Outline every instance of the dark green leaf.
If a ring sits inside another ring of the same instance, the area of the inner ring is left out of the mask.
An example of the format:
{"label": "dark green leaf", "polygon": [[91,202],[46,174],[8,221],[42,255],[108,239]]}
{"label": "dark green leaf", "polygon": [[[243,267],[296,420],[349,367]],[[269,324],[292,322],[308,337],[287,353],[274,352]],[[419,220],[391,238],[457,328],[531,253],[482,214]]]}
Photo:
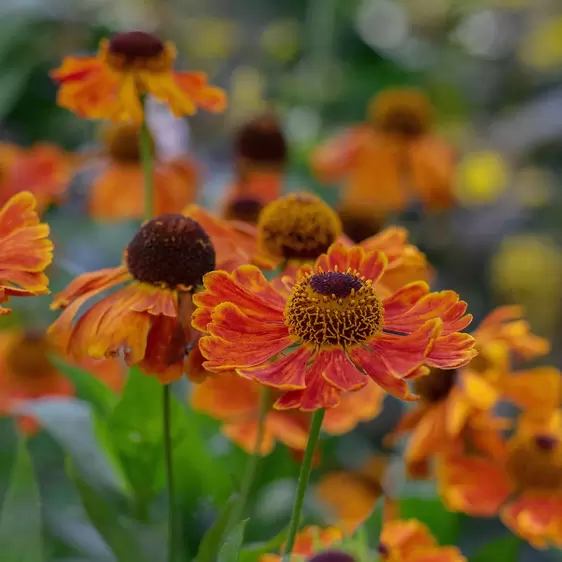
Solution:
{"label": "dark green leaf", "polygon": [[61,372],[69,378],[75,387],[75,392],[77,397],[90,403],[95,410],[102,416],[107,416],[113,409],[117,402],[117,397],[112,390],[105,385],[102,381],[90,373],[78,367],[72,366],[61,359],[57,357],[52,357],[51,360]]}
{"label": "dark green leaf", "polygon": [[260,543],[247,545],[241,550],[239,558],[240,562],[258,562],[258,561],[262,555],[278,551],[285,541],[288,534],[288,528],[285,528],[273,538],[268,541]]}
{"label": "dark green leaf", "polygon": [[237,523],[231,531],[226,536],[218,554],[218,562],[239,562],[241,549],[244,539],[244,534],[246,526],[249,520],[245,519]]}
{"label": "dark green leaf", "polygon": [[34,474],[33,466],[24,441],[19,440],[16,459],[13,469],[10,485],[5,499],[0,518],[0,550],[2,562],[42,562],[44,558],[41,516],[41,504],[39,490]]}
{"label": "dark green leaf", "polygon": [[231,514],[237,503],[239,498],[239,494],[233,494],[226,503],[218,518],[202,538],[196,558],[196,562],[217,562],[218,555],[225,538],[226,531],[230,521]]}
{"label": "dark green leaf", "polygon": [[487,562],[491,561],[512,562],[517,562],[523,542],[519,537],[513,536],[502,538],[487,544],[483,547],[474,555],[470,558],[470,562]]}
{"label": "dark green leaf", "polygon": [[459,515],[447,510],[439,498],[405,498],[400,501],[400,517],[404,519],[413,518],[417,519],[427,525],[440,544],[445,545],[456,544],[460,530]]}
{"label": "dark green leaf", "polygon": [[120,518],[116,509],[104,499],[103,495],[94,489],[78,476],[77,471],[72,470],[74,481],[89,519],[112,550],[118,562],[147,562],[140,549],[138,540],[133,533]]}
{"label": "dark green leaf", "polygon": [[378,545],[383,525],[384,516],[385,498],[381,496],[377,501],[373,510],[367,520],[363,524],[371,546],[375,547]]}

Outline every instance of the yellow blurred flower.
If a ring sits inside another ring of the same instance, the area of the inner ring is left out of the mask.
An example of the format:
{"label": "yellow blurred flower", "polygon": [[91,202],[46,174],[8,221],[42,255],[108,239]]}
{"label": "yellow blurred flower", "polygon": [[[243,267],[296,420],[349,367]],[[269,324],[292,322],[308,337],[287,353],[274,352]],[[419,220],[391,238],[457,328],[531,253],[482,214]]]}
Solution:
{"label": "yellow blurred flower", "polygon": [[532,30],[522,43],[519,50],[519,57],[523,63],[538,70],[546,71],[562,65],[562,15],[556,17],[550,18]]}

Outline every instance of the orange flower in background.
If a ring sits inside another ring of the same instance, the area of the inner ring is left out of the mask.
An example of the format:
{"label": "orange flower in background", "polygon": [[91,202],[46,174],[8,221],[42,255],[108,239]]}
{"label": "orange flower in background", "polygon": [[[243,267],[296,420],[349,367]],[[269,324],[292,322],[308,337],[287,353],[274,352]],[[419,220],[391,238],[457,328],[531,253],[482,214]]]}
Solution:
{"label": "orange flower in background", "polygon": [[[142,166],[139,143],[140,137],[140,127],[132,122],[110,125],[104,132],[104,140],[107,163],[104,169],[90,187],[88,198],[89,211],[92,216],[104,220],[143,218],[145,205],[144,174]],[[153,175],[153,202],[156,215],[181,211],[184,206],[194,201],[197,195],[197,176],[195,164],[189,160],[166,162],[158,160],[156,147],[154,147],[155,161]]]}
{"label": "orange flower in background", "polygon": [[[40,222],[36,210],[36,199],[30,192],[21,192],[10,199],[0,210],[0,303],[6,302],[11,296],[31,296],[49,293],[48,286],[48,279],[44,272],[45,268],[52,262],[53,243],[48,239],[49,231],[49,225]],[[0,314],[7,314],[11,310],[0,306]]]}
{"label": "orange flower in background", "polygon": [[517,432],[508,442],[508,456],[498,459],[458,455],[446,456],[440,460],[437,471],[439,488],[443,499],[450,510],[463,512],[473,516],[492,517],[499,513],[502,520],[512,531],[527,540],[536,548],[562,547],[562,416],[560,411],[544,419],[542,428],[537,424],[521,424]]}
{"label": "orange flower in background", "polygon": [[256,198],[240,196],[231,199],[226,205],[223,211],[223,219],[244,222],[256,226],[258,222],[260,213],[263,209],[264,205]]}
{"label": "orange flower in background", "polygon": [[439,546],[436,540],[431,534],[426,525],[414,519],[408,520],[398,520],[388,521],[384,524],[380,538],[379,551],[381,562],[466,562],[467,560],[458,548],[453,546]]}
{"label": "orange flower in background", "polygon": [[13,196],[23,191],[31,192],[35,197],[37,204],[36,209],[39,214],[43,213],[51,204],[56,204],[61,202],[69,185],[73,168],[73,157],[54,144],[44,143],[38,143],[27,149],[11,145],[3,145],[0,149],[0,204],[4,204]]}
{"label": "orange flower in background", "polygon": [[[15,330],[0,332],[0,413],[5,416],[14,413],[21,402],[38,398],[71,396],[75,393],[72,384],[55,366],[48,356],[54,351],[45,335],[39,332],[22,332]],[[124,370],[119,361],[111,359],[96,362],[91,360],[80,362],[79,366],[90,372],[114,390],[119,391],[124,379]],[[34,434],[39,428],[38,423],[30,416],[22,416],[17,419],[23,433]]]}
{"label": "orange flower in background", "polygon": [[279,198],[282,192],[283,175],[288,159],[288,149],[286,140],[280,124],[275,115],[270,112],[248,121],[237,133],[234,142],[234,148],[237,170],[237,178],[227,191],[222,213],[225,217],[228,210],[234,200],[241,199],[251,199],[265,205]]}
{"label": "orange flower in background", "polygon": [[133,121],[140,123],[144,118],[141,96],[148,94],[167,105],[175,116],[192,115],[200,108],[213,112],[222,112],[226,106],[226,96],[223,90],[208,85],[207,76],[201,72],[178,72],[173,70],[173,64],[176,57],[176,49],[173,43],[163,41],[151,34],[141,31],[115,33],[110,39],[102,39],[96,57],[66,57],[59,68],[51,72],[51,76],[60,86],[56,103],[83,117],[94,119],[110,119],[116,121]]}
{"label": "orange flower in background", "polygon": [[255,266],[241,266],[231,273],[216,271],[204,276],[204,291],[193,297],[198,308],[193,316],[193,327],[211,334],[201,339],[200,348],[207,361],[204,366],[214,372],[237,370],[241,375],[285,392],[274,405],[279,409],[297,408],[307,411],[338,406],[342,392],[356,391],[365,386],[369,377],[384,390],[402,399],[411,400],[418,398],[410,393],[407,382],[410,378],[424,374],[423,363],[449,368],[465,365],[474,356],[472,336],[456,332],[470,322],[470,316],[464,316],[466,306],[454,292],[431,293],[424,282],[410,284],[388,298],[379,298],[376,287],[386,268],[387,260],[382,252],[366,252],[358,246],[348,249],[337,243],[312,266],[303,266],[293,284],[286,280],[291,291],[288,297],[275,289]]}
{"label": "orange flower in background", "polygon": [[402,211],[413,201],[421,201],[429,210],[449,207],[453,202],[452,188],[455,166],[454,154],[451,148],[431,132],[432,118],[432,106],[422,92],[414,89],[396,89],[383,92],[370,101],[368,122],[345,131],[318,148],[312,155],[311,168],[320,181],[329,182],[344,180],[345,184],[342,195],[341,205],[342,213],[348,216],[369,217],[381,221],[389,214]]}
{"label": "orange flower in background", "polygon": [[403,433],[411,433],[405,453],[406,462],[411,475],[427,477],[429,459],[437,453],[455,448],[468,446],[493,455],[501,455],[504,449],[501,433],[506,427],[506,421],[495,417],[491,411],[500,399],[507,399],[522,407],[557,408],[560,404],[562,389],[562,380],[557,369],[543,367],[519,373],[510,373],[510,356],[514,354],[529,357],[547,352],[548,342],[530,333],[528,323],[519,318],[520,309],[516,307],[500,307],[490,314],[473,333],[479,353],[463,370],[432,370],[427,377],[416,379],[414,389],[422,398],[421,403],[405,414],[389,438],[390,442]]}
{"label": "orange flower in background", "polygon": [[[292,553],[291,560],[295,560],[308,559],[322,549],[328,548],[342,541],[344,537],[342,531],[335,527],[322,528],[315,526],[308,526],[301,530],[298,534],[296,538]],[[272,554],[265,554],[260,557],[259,562],[281,562],[283,556]]]}
{"label": "orange flower in background", "polygon": [[[183,365],[186,351],[196,343],[198,335],[190,327],[193,292],[204,274],[215,267],[215,253],[210,239],[198,223],[182,215],[167,214],[153,219],[144,224],[126,248],[124,265],[82,275],[74,280],[60,293],[55,296],[52,309],[65,309],[48,330],[53,341],[71,357],[79,359],[86,357],[100,359],[122,353],[128,365],[138,365],[147,374],[157,376],[161,383],[165,384],[178,379],[186,372],[190,372],[189,364],[198,354],[188,354],[187,365]],[[81,315],[81,309],[87,301],[117,286],[121,287],[93,304]]]}

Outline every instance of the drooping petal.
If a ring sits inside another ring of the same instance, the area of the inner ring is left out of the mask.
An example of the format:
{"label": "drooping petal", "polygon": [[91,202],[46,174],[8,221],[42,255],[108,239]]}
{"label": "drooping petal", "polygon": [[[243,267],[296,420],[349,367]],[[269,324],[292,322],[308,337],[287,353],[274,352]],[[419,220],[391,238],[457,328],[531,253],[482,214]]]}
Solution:
{"label": "drooping petal", "polygon": [[431,366],[443,369],[450,369],[463,367],[469,363],[478,353],[474,348],[476,341],[474,337],[469,334],[463,333],[450,333],[450,334],[439,337],[434,341],[431,349],[427,357],[427,364]]}
{"label": "drooping petal", "polygon": [[352,391],[357,390],[366,385],[368,378],[362,373],[356,367],[348,358],[342,349],[324,350],[320,352],[324,357],[326,367],[323,373],[323,377],[332,385],[342,391]]}
{"label": "drooping petal", "polygon": [[562,376],[559,370],[553,367],[539,367],[529,370],[506,374],[502,373],[496,384],[504,398],[523,408],[541,408],[545,410],[554,410],[560,405],[562,393]]}
{"label": "drooping petal", "polygon": [[217,113],[223,112],[226,108],[227,100],[225,92],[220,88],[208,85],[208,80],[206,74],[199,72],[175,72],[174,79],[179,88],[189,96],[194,104],[210,112]]}
{"label": "drooping petal", "polygon": [[[254,419],[246,421],[225,423],[222,427],[222,433],[233,442],[243,449],[247,454],[253,454],[256,449],[256,445],[258,437],[258,422],[256,417]],[[262,432],[260,444],[258,449],[260,456],[265,456],[271,453],[274,448],[276,439],[266,418]]]}

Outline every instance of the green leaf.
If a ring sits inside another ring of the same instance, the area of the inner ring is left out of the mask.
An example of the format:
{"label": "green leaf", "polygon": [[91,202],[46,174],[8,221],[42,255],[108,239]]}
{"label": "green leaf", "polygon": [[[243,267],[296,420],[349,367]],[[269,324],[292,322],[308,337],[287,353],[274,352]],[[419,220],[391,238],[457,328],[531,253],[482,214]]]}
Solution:
{"label": "green leaf", "polygon": [[74,400],[47,398],[25,403],[21,408],[22,412],[37,419],[43,427],[59,444],[76,466],[83,478],[91,485],[99,489],[111,489],[124,493],[128,493],[128,487],[117,462],[100,442],[97,437],[95,427],[95,421],[90,405],[80,400]]}
{"label": "green leaf", "polygon": [[523,542],[519,537],[513,536],[502,538],[489,543],[484,546],[474,555],[470,558],[470,562],[484,562],[495,561],[495,560],[503,562],[517,562]]}
{"label": "green leaf", "polygon": [[367,536],[370,544],[374,547],[378,545],[383,526],[384,516],[385,498],[381,496],[377,501],[373,510],[367,520],[363,524]]}
{"label": "green leaf", "polygon": [[72,476],[86,512],[90,520],[115,555],[118,562],[147,562],[139,546],[139,542],[132,531],[126,525],[120,517],[114,506],[110,505],[100,493],[79,477],[77,470],[71,470]]}
{"label": "green leaf", "polygon": [[440,544],[445,545],[456,544],[460,530],[459,515],[447,510],[439,498],[405,498],[400,501],[400,517],[404,519],[414,518],[426,524]]}
{"label": "green leaf", "polygon": [[277,552],[286,540],[288,533],[288,528],[285,528],[273,538],[268,541],[248,545],[241,550],[239,558],[240,562],[258,562],[258,561],[262,555]]}
{"label": "green leaf", "polygon": [[102,416],[107,416],[113,409],[117,403],[118,399],[114,392],[99,379],[90,373],[78,367],[72,366],[54,355],[51,360],[61,372],[69,378],[75,387],[75,393],[77,397],[91,404],[94,409]]}
{"label": "green leaf", "polygon": [[35,479],[32,463],[24,441],[20,440],[18,444],[17,453],[10,484],[5,500],[0,518],[0,549],[2,562],[42,562],[44,558],[41,515],[41,503],[38,485]]}
{"label": "green leaf", "polygon": [[241,549],[244,539],[245,528],[249,520],[248,518],[237,523],[233,529],[227,534],[221,547],[218,554],[218,562],[239,562]]}
{"label": "green leaf", "polygon": [[217,562],[217,558],[223,543],[232,512],[238,502],[239,494],[235,494],[230,497],[216,521],[205,534],[202,539],[199,548],[195,561],[198,562]]}

